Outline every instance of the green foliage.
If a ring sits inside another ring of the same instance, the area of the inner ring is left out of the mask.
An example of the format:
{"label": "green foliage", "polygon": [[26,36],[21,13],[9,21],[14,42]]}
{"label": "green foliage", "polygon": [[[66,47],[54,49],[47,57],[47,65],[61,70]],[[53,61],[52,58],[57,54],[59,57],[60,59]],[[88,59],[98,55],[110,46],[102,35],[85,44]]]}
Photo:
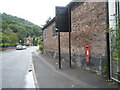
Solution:
{"label": "green foliage", "polygon": [[112,57],[112,61],[113,59],[120,68],[120,18],[119,18],[115,15],[114,14],[115,20],[112,20],[118,22],[116,23],[116,27],[114,28],[110,28],[109,31],[111,38],[111,49],[112,55],[111,53]]}
{"label": "green foliage", "polygon": [[8,37],[10,42],[8,43],[13,44],[14,44],[18,42],[18,38],[16,33],[14,33],[11,29],[7,29],[2,32]]}
{"label": "green foliage", "polygon": [[20,39],[22,42],[23,43],[25,43],[25,40],[27,37],[36,38],[42,35],[42,31],[40,26],[39,28],[39,26],[32,23],[24,19],[19,18],[15,16],[9,15],[5,13],[4,13],[0,14],[0,16],[3,18],[1,19],[0,19],[2,23],[2,26],[0,30],[1,30],[0,33],[1,31],[0,35],[1,34],[0,42],[4,43],[8,43],[12,44],[19,43]]}
{"label": "green foliage", "polygon": [[50,16],[46,21],[46,23],[42,26],[44,27],[45,26],[52,20]]}
{"label": "green foliage", "polygon": [[47,24],[52,20],[50,16],[46,21],[46,25]]}
{"label": "green foliage", "polygon": [[38,38],[38,42],[39,48],[41,53],[43,53],[43,37],[41,36],[39,37]]}
{"label": "green foliage", "polygon": [[38,39],[37,38],[33,38],[33,46],[37,46],[37,43]]}
{"label": "green foliage", "polygon": [[3,44],[10,43],[10,41],[9,37],[1,32],[0,33],[0,44]]}

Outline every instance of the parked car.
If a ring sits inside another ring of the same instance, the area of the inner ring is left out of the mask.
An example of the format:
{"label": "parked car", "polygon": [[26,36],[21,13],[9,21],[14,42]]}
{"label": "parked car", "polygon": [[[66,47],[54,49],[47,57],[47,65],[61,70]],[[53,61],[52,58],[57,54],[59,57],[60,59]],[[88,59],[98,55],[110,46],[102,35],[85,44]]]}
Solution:
{"label": "parked car", "polygon": [[22,50],[23,49],[22,45],[17,45],[16,48],[16,50]]}
{"label": "parked car", "polygon": [[26,49],[26,46],[24,45],[21,47],[24,49]]}
{"label": "parked car", "polygon": [[26,49],[26,46],[25,45],[21,46],[23,45],[17,45],[16,48],[16,50],[21,50]]}

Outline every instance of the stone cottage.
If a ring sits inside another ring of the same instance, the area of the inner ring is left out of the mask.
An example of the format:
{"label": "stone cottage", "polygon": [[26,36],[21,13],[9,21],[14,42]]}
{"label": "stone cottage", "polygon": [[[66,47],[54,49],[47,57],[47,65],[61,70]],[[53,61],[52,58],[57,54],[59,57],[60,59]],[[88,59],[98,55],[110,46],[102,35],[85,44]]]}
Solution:
{"label": "stone cottage", "polygon": [[[71,57],[72,63],[73,63],[80,67],[83,67],[98,73],[107,73],[111,78],[112,76],[112,72],[109,71],[112,70],[112,69],[110,65],[111,61],[111,49],[110,36],[107,32],[108,28],[113,27],[114,27],[113,22],[109,19],[113,18],[112,15],[115,14],[119,16],[120,16],[120,11],[119,2],[111,2],[113,3],[107,2],[70,2],[66,7],[70,6],[71,20]],[[47,54],[52,56],[56,58],[58,58],[58,32],[55,31],[55,17],[44,27],[43,28],[43,42],[44,54]],[[61,59],[67,62],[69,62],[69,32],[60,32],[60,37],[61,55]],[[89,62],[86,62],[86,51],[85,46],[88,45],[90,46],[90,53]]]}

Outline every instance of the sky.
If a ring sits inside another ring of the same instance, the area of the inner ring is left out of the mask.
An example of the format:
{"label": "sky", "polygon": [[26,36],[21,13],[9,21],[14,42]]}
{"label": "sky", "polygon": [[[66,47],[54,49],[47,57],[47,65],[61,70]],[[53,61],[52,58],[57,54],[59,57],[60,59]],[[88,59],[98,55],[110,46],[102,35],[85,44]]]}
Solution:
{"label": "sky", "polygon": [[0,0],[0,13],[3,13],[4,12],[8,14],[22,18],[40,26],[45,24],[45,22],[49,17],[53,18],[55,15],[55,6],[65,6],[72,0]]}

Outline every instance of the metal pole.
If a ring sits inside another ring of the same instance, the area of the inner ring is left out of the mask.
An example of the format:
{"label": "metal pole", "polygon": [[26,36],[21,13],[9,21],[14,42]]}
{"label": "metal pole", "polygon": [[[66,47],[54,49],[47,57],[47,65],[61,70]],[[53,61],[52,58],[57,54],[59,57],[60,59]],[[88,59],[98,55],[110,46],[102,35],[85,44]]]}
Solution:
{"label": "metal pole", "polygon": [[70,66],[71,68],[71,11],[69,5],[68,7],[68,16],[69,28],[69,56]]}
{"label": "metal pole", "polygon": [[61,69],[61,54],[60,51],[61,53],[60,48],[60,31],[58,29],[58,47],[59,59],[59,69]]}
{"label": "metal pole", "polygon": [[[106,37],[107,35],[107,49],[108,61],[108,79],[111,80],[111,59],[110,46],[110,42],[109,33],[107,33]],[[108,6],[108,2],[106,2],[106,13],[107,11],[106,15],[107,21],[106,19],[107,29],[109,29],[109,13]]]}
{"label": "metal pole", "polygon": [[69,54],[70,64],[70,68],[71,66],[71,34],[69,30]]}

